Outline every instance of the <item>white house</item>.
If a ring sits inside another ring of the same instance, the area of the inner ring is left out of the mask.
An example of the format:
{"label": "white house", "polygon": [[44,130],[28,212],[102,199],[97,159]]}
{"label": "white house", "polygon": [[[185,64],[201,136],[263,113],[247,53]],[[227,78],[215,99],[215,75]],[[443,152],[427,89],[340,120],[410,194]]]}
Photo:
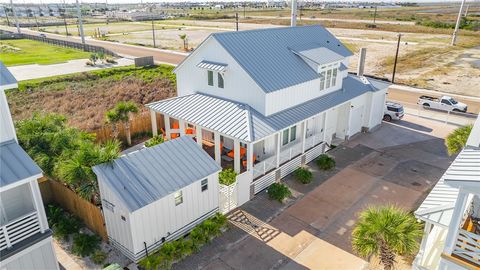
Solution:
{"label": "white house", "polygon": [[417,210],[414,215],[425,223],[424,234],[419,252],[414,262],[413,269],[439,269],[443,270],[460,269],[479,269],[480,265],[480,115],[477,119],[466,145]]}
{"label": "white house", "polygon": [[171,241],[185,235],[199,223],[218,212],[219,206],[218,173],[221,169],[217,163],[190,138],[185,136],[149,148],[145,148],[120,157],[111,163],[106,163],[92,167],[98,179],[106,227],[110,242],[130,259],[136,262],[160,246],[166,241]]}
{"label": "white house", "polygon": [[[165,137],[172,138],[186,135],[196,137],[196,141],[223,167],[233,167],[238,173],[238,205],[245,203],[254,195],[293,171],[303,163],[309,162],[321,154],[335,140],[345,140],[362,131],[366,132],[379,125],[382,120],[388,83],[348,74],[347,67],[352,53],[342,43],[322,26],[310,26],[277,28],[212,34],[176,68],[178,97],[148,104],[153,121],[159,113],[165,117]],[[156,120],[152,122],[152,131],[157,134]]]}
{"label": "white house", "polygon": [[1,61],[0,64],[0,259],[0,269],[59,269],[52,243],[52,231],[49,229],[40,192],[37,180],[42,177],[42,171],[20,146],[17,141],[16,135],[4,90],[18,87],[15,79]]}

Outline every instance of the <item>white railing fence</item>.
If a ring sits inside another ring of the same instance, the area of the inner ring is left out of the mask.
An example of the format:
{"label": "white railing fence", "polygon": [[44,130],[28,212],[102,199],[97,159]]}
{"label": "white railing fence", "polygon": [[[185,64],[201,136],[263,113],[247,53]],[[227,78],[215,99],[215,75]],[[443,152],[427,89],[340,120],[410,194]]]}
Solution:
{"label": "white railing fence", "polygon": [[323,141],[323,135],[321,134],[313,134],[305,139],[305,150],[307,150],[319,144]]}
{"label": "white railing fence", "polygon": [[455,247],[452,253],[453,254],[458,256],[477,265],[480,265],[480,235],[475,234],[462,229],[460,229]]}
{"label": "white railing fence", "polygon": [[233,209],[237,207],[238,203],[237,202],[237,180],[236,182],[228,186],[220,184],[219,185],[219,208],[221,213],[223,214],[227,213]]}
{"label": "white railing fence", "polygon": [[276,168],[276,163],[277,155],[266,158],[265,160],[264,160],[258,163],[253,166],[253,177],[254,179],[260,176],[265,174],[270,171]]}
{"label": "white railing fence", "polygon": [[10,247],[27,238],[41,231],[39,221],[37,216],[37,212],[34,211],[15,219],[12,221],[0,227],[0,251]]}
{"label": "white railing fence", "polygon": [[282,164],[290,160],[296,156],[302,153],[302,143],[300,142],[295,144],[290,147],[285,149],[280,152],[280,164]]}

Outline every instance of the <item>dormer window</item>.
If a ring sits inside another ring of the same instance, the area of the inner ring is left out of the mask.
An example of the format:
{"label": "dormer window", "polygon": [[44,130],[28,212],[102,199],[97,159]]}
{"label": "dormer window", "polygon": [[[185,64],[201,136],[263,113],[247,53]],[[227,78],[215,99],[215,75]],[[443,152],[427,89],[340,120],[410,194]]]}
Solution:
{"label": "dormer window", "polygon": [[197,64],[198,69],[199,68],[206,69],[207,71],[207,82],[209,86],[215,86],[214,78],[216,77],[217,79],[217,84],[216,84],[218,88],[224,88],[224,73],[227,67],[227,64],[220,63],[209,61],[204,60]]}
{"label": "dormer window", "polygon": [[208,76],[207,74],[208,78],[208,84],[209,86],[213,86],[214,85],[213,78],[213,71],[208,70],[207,72]]}
{"label": "dormer window", "polygon": [[328,89],[328,88],[336,86],[336,82],[338,73],[338,68],[336,64],[325,66],[324,66],[319,69],[323,70],[319,73],[320,76],[320,90]]}
{"label": "dormer window", "polygon": [[220,88],[224,88],[224,82],[223,75],[220,73],[218,73],[218,87]]}
{"label": "dormer window", "polygon": [[324,90],[325,88],[325,78],[326,72],[324,71],[323,70],[320,74],[320,90]]}

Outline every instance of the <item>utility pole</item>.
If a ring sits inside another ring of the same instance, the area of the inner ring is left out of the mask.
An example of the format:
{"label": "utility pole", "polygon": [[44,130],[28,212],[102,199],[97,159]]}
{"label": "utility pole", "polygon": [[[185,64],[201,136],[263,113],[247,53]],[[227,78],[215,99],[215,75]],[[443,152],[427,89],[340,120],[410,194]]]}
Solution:
{"label": "utility pole", "polygon": [[3,8],[6,16],[7,26],[11,26],[10,25],[8,14],[8,10],[4,5]]}
{"label": "utility pole", "polygon": [[465,3],[465,0],[462,0],[460,8],[457,19],[455,29],[453,33],[451,44],[453,46],[457,45],[456,44],[456,40],[459,28],[459,27],[461,20],[463,7]]}
{"label": "utility pole", "polygon": [[13,13],[14,18],[17,30],[17,31],[20,35],[21,31],[19,25],[18,19],[16,13],[13,3],[13,0],[10,0],[11,9]]}
{"label": "utility pole", "polygon": [[296,25],[297,8],[297,0],[292,0],[291,3],[291,27],[295,27]]}
{"label": "utility pole", "polygon": [[236,25],[236,31],[239,31],[239,20],[238,13],[235,13]]}
{"label": "utility pole", "polygon": [[76,0],[76,5],[78,17],[78,20],[79,32],[81,36],[81,40],[83,45],[85,45],[85,39],[84,35],[83,26],[81,10],[79,2],[79,0]]}
{"label": "utility pole", "polygon": [[244,2],[243,5],[243,16],[245,20],[246,18],[246,2]]}
{"label": "utility pole", "polygon": [[374,15],[373,24],[376,24],[376,20],[377,10],[377,5],[375,5]]}
{"label": "utility pole", "polygon": [[398,40],[397,44],[396,53],[395,57],[393,70],[392,77],[392,83],[394,83],[395,76],[397,63],[399,50],[400,43],[401,37],[401,33],[399,33],[398,36]]}
{"label": "utility pole", "polygon": [[67,28],[66,13],[66,7],[65,0],[63,2],[63,14],[62,12],[64,23],[66,34],[66,36],[69,36],[68,27]]}
{"label": "utility pole", "polygon": [[156,48],[156,43],[155,32],[154,21],[152,17],[152,31],[153,43],[153,47]]}
{"label": "utility pole", "polygon": [[467,3],[465,10],[464,17],[467,17],[469,8],[469,6]]}

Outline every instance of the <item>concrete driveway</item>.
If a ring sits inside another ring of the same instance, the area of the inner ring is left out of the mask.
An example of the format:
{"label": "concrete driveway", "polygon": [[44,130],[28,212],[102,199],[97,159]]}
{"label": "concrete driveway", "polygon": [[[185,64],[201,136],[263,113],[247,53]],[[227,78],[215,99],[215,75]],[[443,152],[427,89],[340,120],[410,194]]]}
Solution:
{"label": "concrete driveway", "polygon": [[309,164],[314,174],[314,181],[307,185],[299,184],[291,176],[283,180],[292,189],[293,197],[285,205],[269,200],[264,191],[252,200],[230,214],[231,229],[195,254],[175,265],[173,269],[354,269],[365,269],[368,263],[353,254],[351,246],[351,233],[361,210],[370,205],[393,204],[412,210],[418,206],[454,158],[447,156],[442,137],[455,127],[407,116],[405,121],[393,124],[385,123],[375,132],[359,135],[329,152],[337,160],[337,166],[334,170],[327,172],[317,170],[315,164]]}

